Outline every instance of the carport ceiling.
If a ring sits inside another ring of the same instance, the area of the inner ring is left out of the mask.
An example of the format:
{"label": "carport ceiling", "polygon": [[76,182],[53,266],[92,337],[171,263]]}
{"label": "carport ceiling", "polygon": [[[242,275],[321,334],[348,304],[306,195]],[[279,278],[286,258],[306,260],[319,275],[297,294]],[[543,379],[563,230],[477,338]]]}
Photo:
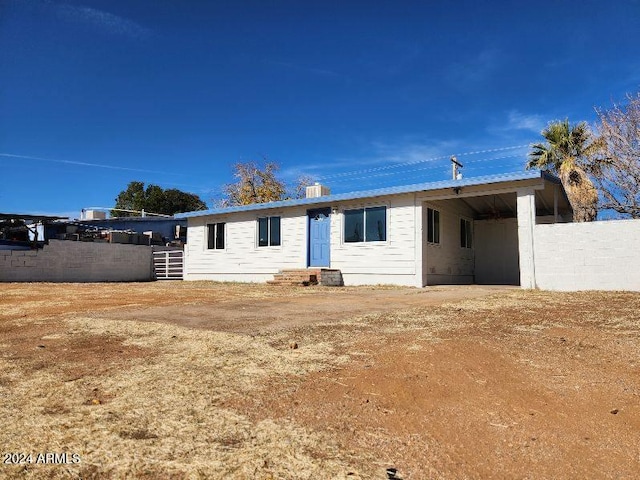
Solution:
{"label": "carport ceiling", "polygon": [[[513,218],[517,216],[516,195],[515,193],[507,193],[461,198],[459,200],[468,206],[474,213],[476,219],[499,218]],[[535,190],[536,215],[541,216],[554,215],[554,195],[557,195],[557,207],[559,215],[565,215],[571,212],[570,205],[566,196],[560,187],[554,194],[554,190],[555,184],[546,182],[544,190]]]}

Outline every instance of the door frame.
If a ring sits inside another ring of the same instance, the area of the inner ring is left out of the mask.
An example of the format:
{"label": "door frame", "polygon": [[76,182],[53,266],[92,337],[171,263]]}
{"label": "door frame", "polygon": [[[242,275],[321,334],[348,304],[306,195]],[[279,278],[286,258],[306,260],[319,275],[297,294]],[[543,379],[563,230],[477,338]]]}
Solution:
{"label": "door frame", "polygon": [[327,261],[328,265],[324,266],[320,266],[316,268],[325,268],[330,267],[331,257],[331,226],[330,222],[332,212],[330,207],[326,207],[324,208],[319,208],[307,210],[307,267],[313,268],[311,265],[311,245],[312,239],[311,232],[312,218],[316,215],[320,213],[325,214],[329,220],[328,237],[328,242],[329,252]]}

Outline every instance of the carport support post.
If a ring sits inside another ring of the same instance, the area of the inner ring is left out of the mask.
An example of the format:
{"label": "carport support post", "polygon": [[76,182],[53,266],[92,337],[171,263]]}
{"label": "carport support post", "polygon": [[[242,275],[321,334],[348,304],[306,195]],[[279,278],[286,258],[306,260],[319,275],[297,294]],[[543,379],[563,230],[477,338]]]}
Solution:
{"label": "carport support post", "polygon": [[535,190],[532,188],[517,189],[517,210],[518,232],[519,255],[520,281],[521,288],[531,289],[536,287],[534,255],[534,230],[536,214],[535,207]]}

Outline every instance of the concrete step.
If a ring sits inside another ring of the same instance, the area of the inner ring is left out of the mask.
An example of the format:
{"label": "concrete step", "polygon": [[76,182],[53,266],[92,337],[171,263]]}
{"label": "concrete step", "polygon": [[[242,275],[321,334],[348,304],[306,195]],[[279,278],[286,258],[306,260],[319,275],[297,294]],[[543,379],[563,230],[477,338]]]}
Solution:
{"label": "concrete step", "polygon": [[285,275],[278,274],[274,275],[274,280],[280,280],[287,281],[289,280],[294,281],[298,280],[315,281],[317,282],[317,276],[315,275]]}
{"label": "concrete step", "polygon": [[334,269],[316,268],[310,269],[284,269],[274,275],[274,279],[267,282],[270,285],[315,285],[319,284],[329,286],[343,286],[341,271]]}
{"label": "concrete step", "polygon": [[274,280],[270,280],[266,282],[269,285],[290,286],[308,286],[313,284],[317,284],[318,283],[313,283],[306,281],[286,281]]}

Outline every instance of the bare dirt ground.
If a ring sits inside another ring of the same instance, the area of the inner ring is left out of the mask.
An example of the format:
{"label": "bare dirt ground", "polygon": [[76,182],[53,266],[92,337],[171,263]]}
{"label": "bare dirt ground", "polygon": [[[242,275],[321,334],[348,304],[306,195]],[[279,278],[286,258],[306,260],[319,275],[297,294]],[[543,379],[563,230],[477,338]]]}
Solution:
{"label": "bare dirt ground", "polygon": [[640,294],[591,292],[567,294],[480,287],[396,288],[292,288],[199,282],[142,284],[0,284],[0,478],[257,478],[261,479],[386,478],[385,468],[396,467],[399,478],[637,478],[640,470]]}

